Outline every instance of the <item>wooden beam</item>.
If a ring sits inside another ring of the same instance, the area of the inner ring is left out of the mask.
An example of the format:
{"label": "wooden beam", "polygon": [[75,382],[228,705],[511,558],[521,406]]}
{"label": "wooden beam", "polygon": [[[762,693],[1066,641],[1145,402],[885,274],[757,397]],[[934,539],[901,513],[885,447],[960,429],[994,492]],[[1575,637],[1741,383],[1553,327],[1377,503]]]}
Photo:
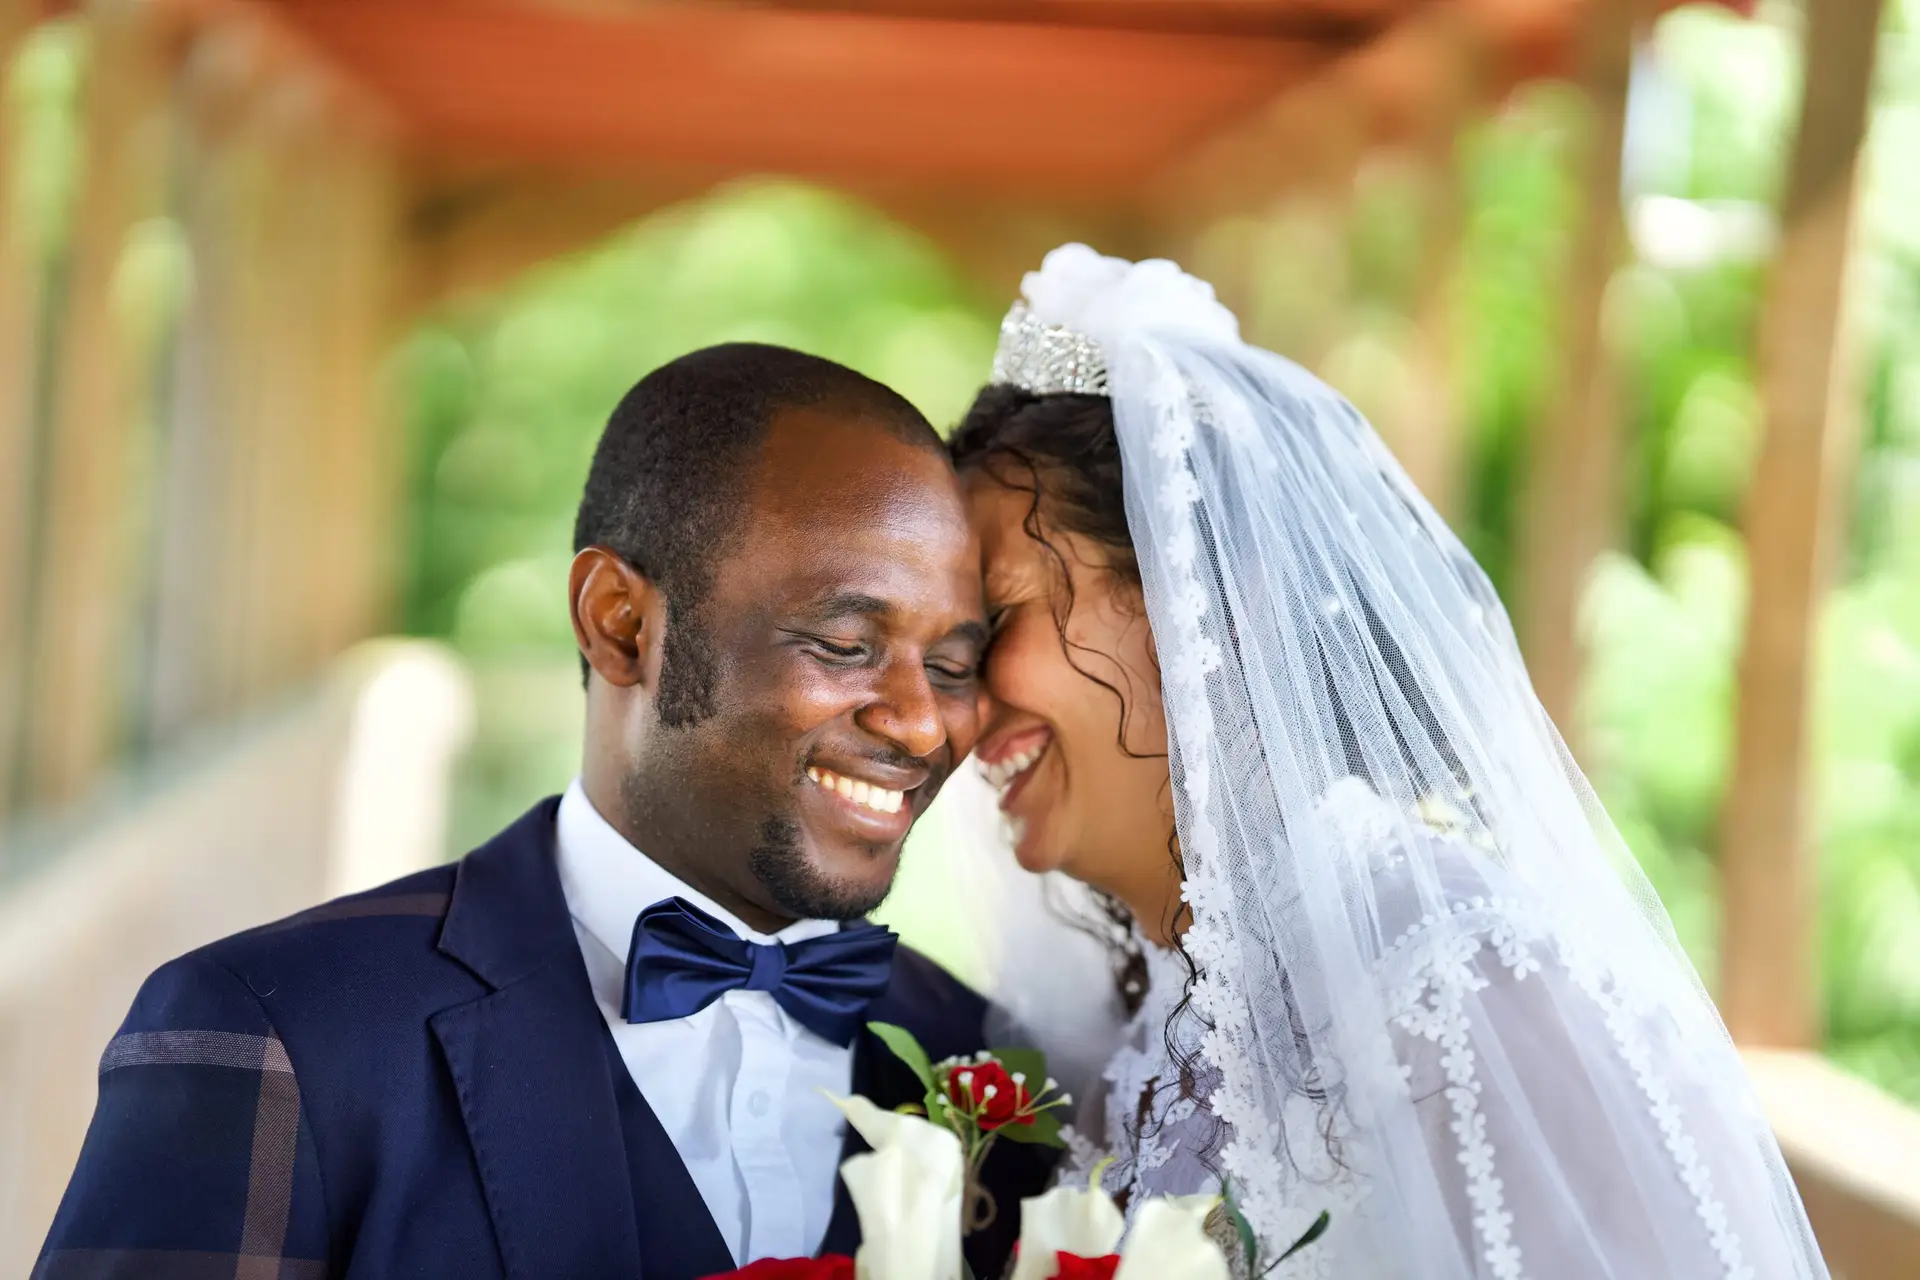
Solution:
{"label": "wooden beam", "polygon": [[1608,0],[1591,6],[1583,44],[1581,81],[1589,106],[1580,182],[1581,202],[1566,276],[1559,286],[1565,299],[1559,396],[1533,434],[1521,510],[1517,594],[1519,632],[1535,688],[1561,734],[1571,741],[1583,660],[1577,629],[1578,605],[1596,559],[1614,537],[1619,434],[1616,373],[1602,324],[1604,302],[1610,281],[1625,255],[1625,236],[1621,207],[1621,157],[1637,10],[1634,0]]}
{"label": "wooden beam", "polygon": [[45,806],[70,802],[98,777],[119,745],[133,639],[139,627],[137,577],[143,500],[137,425],[148,389],[148,374],[113,302],[114,284],[132,227],[157,211],[164,187],[164,125],[170,53],[161,21],[145,6],[102,8],[90,23],[91,43],[84,98],[85,182],[74,233],[68,296],[52,395],[52,435],[49,445],[43,563],[39,571],[29,681],[32,756],[27,762],[29,797]]}
{"label": "wooden beam", "polygon": [[1843,301],[1852,234],[1857,162],[1866,126],[1881,0],[1811,0],[1806,31],[1803,97],[1781,213],[1781,235],[1761,317],[1758,364],[1765,435],[1745,511],[1751,597],[1740,671],[1733,774],[1721,819],[1719,863],[1723,895],[1721,1006],[1731,1032],[1742,1044],[1787,1048],[1812,1046],[1819,1036],[1816,928],[1818,893],[1812,788],[1808,779],[1809,704],[1815,632],[1834,550],[1845,536],[1845,489],[1856,451],[1858,389],[1848,363]]}
{"label": "wooden beam", "polygon": [[[406,219],[407,313],[415,314],[504,286],[523,271],[589,245],[673,204],[704,198],[725,182],[724,175],[705,168],[602,175],[524,167],[486,172],[415,171]],[[846,185],[840,189],[937,242],[959,269],[990,298],[1014,298],[1023,272],[1036,270],[1045,251],[1071,240],[1083,240],[1107,252],[1139,257],[1165,251],[1129,209],[1105,203],[1016,199],[929,190],[912,183],[872,182]]]}
{"label": "wooden beam", "polygon": [[727,176],[775,172],[850,184],[885,181],[1082,196],[1130,189],[1197,137],[1269,99],[1320,58],[1320,45],[1307,41],[701,6],[632,7],[616,15],[475,2],[449,4],[419,0],[278,0],[271,9],[332,61],[394,107],[421,147],[435,154],[631,172],[636,166],[709,167]]}
{"label": "wooden beam", "polygon": [[1363,49],[1333,49],[1282,92],[1191,142],[1140,188],[1141,200],[1155,219],[1189,239],[1228,217],[1267,215],[1282,194],[1310,191],[1346,194],[1366,156],[1381,145],[1427,146],[1438,120],[1457,121],[1490,84],[1486,32],[1450,8],[1433,6],[1401,21]]}
{"label": "wooden beam", "polygon": [[[1405,0],[749,0],[757,7],[824,12],[849,12],[911,18],[1040,24],[1100,29],[1229,35],[1252,38],[1303,37],[1359,43],[1405,12]],[[606,8],[623,0],[602,0]]]}
{"label": "wooden beam", "polygon": [[470,174],[415,173],[405,221],[406,307],[415,313],[500,288],[527,269],[592,244],[636,220],[668,206],[705,195],[724,175],[701,168],[678,173],[591,174],[525,167]]}

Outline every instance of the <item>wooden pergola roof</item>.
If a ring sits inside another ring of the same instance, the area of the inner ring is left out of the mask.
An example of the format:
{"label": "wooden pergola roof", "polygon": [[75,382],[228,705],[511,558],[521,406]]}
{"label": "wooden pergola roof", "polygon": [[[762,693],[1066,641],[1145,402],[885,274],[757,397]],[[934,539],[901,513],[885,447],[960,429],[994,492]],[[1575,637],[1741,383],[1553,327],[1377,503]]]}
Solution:
{"label": "wooden pergola roof", "polygon": [[[161,0],[162,6],[204,15],[253,11],[371,95],[425,153],[458,161],[517,162],[606,171],[672,170],[714,178],[773,170],[861,187],[934,185],[1087,200],[1122,198],[1169,171],[1197,146],[1252,119],[1292,88],[1389,34],[1439,15],[1475,49],[1483,91],[1565,68],[1586,0],[965,0],[774,0],[760,4],[680,0]],[[1385,97],[1426,74],[1416,53],[1374,77]],[[1417,85],[1401,114],[1420,114]]]}

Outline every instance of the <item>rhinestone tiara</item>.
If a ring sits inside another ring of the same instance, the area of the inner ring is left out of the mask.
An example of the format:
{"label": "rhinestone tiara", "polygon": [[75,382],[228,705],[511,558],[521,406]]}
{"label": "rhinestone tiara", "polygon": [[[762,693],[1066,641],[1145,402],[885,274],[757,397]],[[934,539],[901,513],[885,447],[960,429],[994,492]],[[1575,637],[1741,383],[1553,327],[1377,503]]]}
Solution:
{"label": "rhinestone tiara", "polygon": [[1025,301],[1016,302],[1003,321],[992,368],[992,383],[1014,385],[1036,395],[1066,393],[1108,395],[1108,374],[1105,356],[1098,342],[1065,327],[1047,325],[1034,315]]}

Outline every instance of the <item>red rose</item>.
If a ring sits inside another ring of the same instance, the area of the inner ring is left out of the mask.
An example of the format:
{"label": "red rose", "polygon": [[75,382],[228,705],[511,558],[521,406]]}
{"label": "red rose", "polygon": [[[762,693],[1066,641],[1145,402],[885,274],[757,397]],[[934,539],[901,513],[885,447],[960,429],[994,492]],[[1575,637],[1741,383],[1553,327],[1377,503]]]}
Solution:
{"label": "red rose", "polygon": [[1028,1126],[1035,1122],[1036,1114],[1032,1109],[1032,1098],[1023,1080],[1017,1082],[997,1060],[990,1059],[981,1063],[952,1068],[948,1078],[948,1096],[952,1104],[963,1113],[974,1115],[981,1130],[989,1132],[1008,1124]]}
{"label": "red rose", "polygon": [[816,1259],[764,1259],[734,1271],[704,1278],[704,1280],[855,1280],[854,1259],[843,1255],[829,1254]]}
{"label": "red rose", "polygon": [[1058,1264],[1055,1280],[1112,1280],[1121,1260],[1117,1254],[1094,1258],[1087,1258],[1059,1251],[1056,1255]]}

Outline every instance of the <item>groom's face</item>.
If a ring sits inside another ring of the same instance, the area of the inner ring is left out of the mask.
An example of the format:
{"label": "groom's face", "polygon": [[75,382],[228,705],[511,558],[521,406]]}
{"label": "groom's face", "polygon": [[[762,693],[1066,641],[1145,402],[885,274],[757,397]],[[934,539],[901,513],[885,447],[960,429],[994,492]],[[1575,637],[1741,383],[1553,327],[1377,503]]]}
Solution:
{"label": "groom's face", "polygon": [[891,886],[906,832],[972,745],[978,729],[978,671],[985,640],[977,546],[957,482],[941,452],[902,441],[879,424],[822,411],[789,410],[777,415],[754,471],[738,536],[714,564],[711,591],[694,616],[669,625],[694,627],[714,676],[711,712],[690,725],[659,732],[633,799],[658,810],[662,797],[695,828],[684,833],[703,847],[709,871],[740,899],[772,917],[851,918],[874,909]]}

